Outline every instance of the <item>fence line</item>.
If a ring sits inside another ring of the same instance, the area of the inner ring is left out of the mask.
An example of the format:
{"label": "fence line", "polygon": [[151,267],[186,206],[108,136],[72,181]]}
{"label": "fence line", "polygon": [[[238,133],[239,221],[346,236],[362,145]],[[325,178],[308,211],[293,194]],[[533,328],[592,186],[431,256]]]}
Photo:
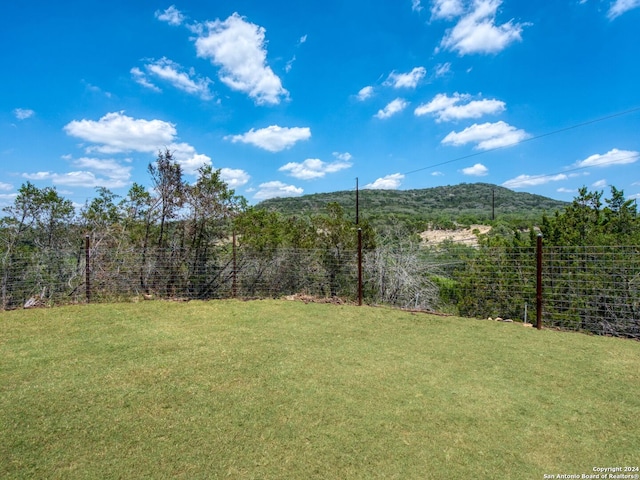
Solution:
{"label": "fence line", "polygon": [[319,297],[338,297],[357,302],[361,291],[365,303],[441,311],[473,317],[500,317],[533,322],[537,315],[545,326],[636,338],[640,338],[640,247],[593,247],[544,247],[539,257],[534,247],[470,247],[456,244],[445,247],[392,249],[382,246],[359,257],[357,250],[325,249],[277,249],[254,251],[229,245],[187,251],[181,246],[146,250],[89,244],[87,240],[83,247],[73,251],[38,250],[28,254],[4,253],[0,269],[3,309],[93,301],[98,302],[147,298],[213,299],[237,297],[258,298],[303,294]]}

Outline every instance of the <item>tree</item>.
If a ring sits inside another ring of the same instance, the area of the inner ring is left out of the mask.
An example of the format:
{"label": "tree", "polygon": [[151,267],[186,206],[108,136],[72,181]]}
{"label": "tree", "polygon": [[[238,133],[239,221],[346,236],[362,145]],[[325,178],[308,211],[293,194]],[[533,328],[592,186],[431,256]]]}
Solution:
{"label": "tree", "polygon": [[156,164],[148,164],[148,171],[151,176],[153,187],[156,193],[160,210],[160,228],[158,238],[158,249],[166,247],[165,233],[167,221],[174,218],[184,201],[184,195],[186,188],[182,176],[182,170],[180,165],[174,161],[172,153],[167,149],[163,152],[159,152]]}
{"label": "tree", "polygon": [[364,222],[357,226],[346,218],[342,207],[337,203],[329,203],[326,208],[326,214],[317,216],[312,220],[317,232],[317,246],[320,251],[322,263],[328,275],[330,296],[337,296],[338,293],[356,285],[353,275],[355,269],[349,267],[356,259],[355,255],[358,244],[357,228],[362,228],[363,250],[375,249],[375,238],[373,230],[368,223]]}
{"label": "tree", "polygon": [[[70,266],[65,264],[61,252],[73,244],[72,222],[75,211],[72,203],[59,195],[55,188],[47,187],[40,189],[28,182],[21,186],[12,206],[2,209],[9,215],[2,219],[2,248],[3,252],[2,261],[3,272],[2,287],[3,307],[7,308],[36,293],[34,289],[39,290],[41,297],[54,295],[59,286],[68,280]],[[32,278],[34,285],[30,291],[18,290],[19,279]]]}
{"label": "tree", "polygon": [[236,195],[220,177],[220,170],[215,170],[209,165],[201,167],[198,171],[198,179],[194,185],[185,187],[184,205],[189,212],[185,225],[188,248],[184,254],[189,256],[189,285],[190,293],[199,297],[208,296],[214,293],[220,283],[220,274],[221,270],[215,253],[217,243],[228,236],[231,220],[245,208],[246,202],[244,198]]}

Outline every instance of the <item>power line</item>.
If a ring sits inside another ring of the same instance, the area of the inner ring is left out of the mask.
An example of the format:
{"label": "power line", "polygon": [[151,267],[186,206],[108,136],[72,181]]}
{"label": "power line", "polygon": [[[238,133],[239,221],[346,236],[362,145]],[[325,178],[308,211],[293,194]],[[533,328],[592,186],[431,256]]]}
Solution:
{"label": "power line", "polygon": [[568,131],[608,120],[614,118],[626,115],[640,111],[640,107],[634,107],[634,108],[612,114],[566,127],[556,130],[531,137],[525,139],[478,152],[458,157],[445,161],[423,167],[403,173],[404,176],[456,162],[493,152],[501,149],[536,140]]}
{"label": "power line", "polygon": [[572,172],[586,169],[596,167],[604,166],[618,163],[622,161],[632,159],[636,159],[640,158],[640,153],[636,153],[623,157],[617,157],[614,159],[607,161],[599,162],[596,164],[588,165],[584,165],[549,174],[534,175],[526,178],[528,181],[561,175]]}

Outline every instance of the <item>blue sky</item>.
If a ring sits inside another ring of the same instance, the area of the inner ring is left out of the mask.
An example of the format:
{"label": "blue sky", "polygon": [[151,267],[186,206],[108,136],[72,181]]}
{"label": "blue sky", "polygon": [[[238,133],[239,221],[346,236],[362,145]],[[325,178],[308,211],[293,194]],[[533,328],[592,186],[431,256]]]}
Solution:
{"label": "blue sky", "polygon": [[188,0],[171,4],[154,1],[113,0],[107,4],[93,0],[52,2],[26,0],[5,5],[0,54],[5,71],[0,80],[0,206],[10,204],[24,181],[42,187],[51,186],[80,206],[102,185],[123,196],[134,182],[149,186],[147,166],[166,147],[183,166],[186,181],[194,181],[198,167],[206,163],[221,169],[224,180],[253,204],[267,198],[354,189],[356,176],[363,188],[412,189],[481,181],[570,201],[582,185],[607,192],[609,184],[623,189],[629,199],[640,195],[640,0],[558,0],[551,2],[524,2],[513,0],[330,0],[302,2],[245,0],[208,2]]}

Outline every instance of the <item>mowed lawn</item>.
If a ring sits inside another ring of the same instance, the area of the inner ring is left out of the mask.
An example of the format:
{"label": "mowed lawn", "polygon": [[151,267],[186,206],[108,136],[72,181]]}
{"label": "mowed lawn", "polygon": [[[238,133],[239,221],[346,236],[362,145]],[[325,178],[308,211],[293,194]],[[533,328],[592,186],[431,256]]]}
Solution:
{"label": "mowed lawn", "polygon": [[542,479],[546,475],[593,473],[593,467],[640,466],[640,342],[526,328],[520,325],[419,314],[377,308],[280,301],[221,301],[178,303],[154,301],[141,303],[76,306],[0,313],[0,478],[95,479],[180,478],[254,478],[258,479],[357,478],[487,478]]}

